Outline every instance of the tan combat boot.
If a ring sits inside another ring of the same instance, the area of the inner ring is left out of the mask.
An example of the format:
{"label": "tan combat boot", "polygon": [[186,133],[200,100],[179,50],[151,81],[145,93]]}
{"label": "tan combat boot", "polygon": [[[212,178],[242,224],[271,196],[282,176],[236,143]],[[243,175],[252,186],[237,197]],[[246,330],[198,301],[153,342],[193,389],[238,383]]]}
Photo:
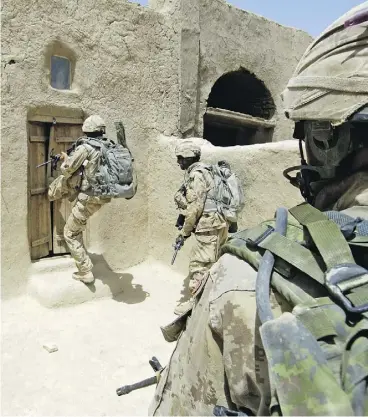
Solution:
{"label": "tan combat boot", "polygon": [[193,297],[188,300],[178,304],[175,309],[174,312],[174,314],[179,315],[181,315],[185,313],[189,310],[194,306],[194,299]]}
{"label": "tan combat boot", "polygon": [[93,283],[95,279],[93,274],[90,270],[89,272],[83,272],[85,273],[80,272],[76,272],[72,274],[73,279],[80,281],[87,284],[88,283]]}

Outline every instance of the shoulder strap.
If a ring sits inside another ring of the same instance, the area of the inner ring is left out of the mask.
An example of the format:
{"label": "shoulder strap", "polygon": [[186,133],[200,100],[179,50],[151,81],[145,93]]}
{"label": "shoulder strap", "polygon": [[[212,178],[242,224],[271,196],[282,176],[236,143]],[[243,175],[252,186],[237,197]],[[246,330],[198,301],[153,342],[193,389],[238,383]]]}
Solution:
{"label": "shoulder strap", "polygon": [[303,225],[317,248],[325,264],[324,273],[324,284],[333,299],[343,306],[345,310],[351,313],[368,313],[368,271],[364,268],[357,265],[351,252],[349,245],[340,230],[337,224],[329,220],[328,217],[315,208],[305,202],[293,208],[289,212]]}
{"label": "shoulder strap", "polygon": [[[275,319],[266,319],[259,329],[269,365],[269,370],[272,390],[277,394],[277,403],[283,414],[288,415],[298,414],[313,415],[363,415],[367,407],[366,382],[368,375],[367,349],[368,327],[367,321],[368,301],[368,271],[356,265],[348,244],[336,223],[331,222],[326,216],[311,206],[304,203],[289,211],[304,226],[306,236],[315,246],[320,254],[320,262],[309,249],[273,230],[258,237],[253,241],[257,246],[270,252],[285,260],[314,279],[329,291],[331,299],[327,297],[313,299],[309,302],[300,304],[295,307],[292,314],[286,313]],[[334,342],[330,347],[329,343],[317,342],[326,337],[333,337]],[[260,265],[256,283],[261,280],[260,274],[262,265]],[[348,313],[359,313],[351,316],[346,317]],[[275,272],[271,279],[275,282]],[[341,373],[339,366],[342,362]]]}

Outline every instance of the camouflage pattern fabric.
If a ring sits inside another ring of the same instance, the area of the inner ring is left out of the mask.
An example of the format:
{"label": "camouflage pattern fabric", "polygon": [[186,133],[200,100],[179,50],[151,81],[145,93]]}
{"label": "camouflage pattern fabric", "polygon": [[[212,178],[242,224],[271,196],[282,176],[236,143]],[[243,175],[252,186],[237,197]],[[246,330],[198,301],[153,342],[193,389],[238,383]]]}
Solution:
{"label": "camouflage pattern fabric", "polygon": [[[268,378],[268,368],[258,329],[259,324],[256,314],[255,284],[257,272],[249,265],[231,254],[224,254],[209,271],[203,292],[186,324],[186,329],[180,336],[169,363],[162,375],[149,411],[149,415],[212,415],[214,406],[218,404],[233,408],[232,404],[250,410],[255,414],[268,415],[271,396]],[[280,315],[284,311],[290,311],[289,305],[283,300],[276,301],[275,295],[271,295],[276,315]]]}
{"label": "camouflage pattern fabric", "polygon": [[349,188],[338,200],[335,204],[333,208],[340,211],[350,207],[357,206],[368,206],[368,171],[362,171],[358,172],[352,176],[352,184]]}
{"label": "camouflage pattern fabric", "polygon": [[100,157],[100,151],[86,143],[83,143],[76,147],[76,148],[62,163],[60,168],[62,173],[66,179],[70,179],[78,169],[82,169],[82,174],[81,191],[87,191],[90,187],[90,182],[94,177],[98,169]]}
{"label": "camouflage pattern fabric", "polygon": [[[48,197],[49,201],[54,201],[59,199],[68,197],[70,201],[73,201],[76,197],[80,189],[81,181],[81,177],[82,173],[78,170],[71,178],[66,179],[64,175],[60,175],[50,183],[48,191]],[[52,180],[51,176],[48,180]]]}
{"label": "camouflage pattern fabric", "polygon": [[90,196],[83,193],[79,193],[71,213],[64,227],[64,237],[70,251],[71,255],[75,261],[79,272],[83,273],[90,272],[93,267],[91,260],[86,251],[83,244],[83,237],[82,233],[86,227],[87,220],[105,204],[111,200],[105,198]]}
{"label": "camouflage pattern fabric", "polygon": [[220,214],[215,212],[209,213],[204,213],[203,211],[208,191],[214,186],[213,178],[207,170],[202,169],[202,163],[198,162],[191,165],[185,173],[184,182],[186,189],[185,201],[181,203],[184,208],[183,213],[185,216],[185,220],[182,231],[185,236],[189,236],[194,231],[197,233],[211,231],[224,228],[228,226],[225,220]]}
{"label": "camouflage pattern fabric", "polygon": [[335,125],[339,125],[358,109],[368,103],[368,81],[367,77],[368,61],[368,42],[366,34],[368,22],[366,22],[343,29],[344,22],[357,14],[365,11],[368,6],[367,1],[353,8],[335,21],[312,42],[305,52],[298,64],[282,95],[283,105],[284,110],[292,120],[329,120]]}
{"label": "camouflage pattern fabric", "polygon": [[97,171],[100,157],[100,152],[88,144],[83,144],[76,147],[75,151],[62,163],[61,168],[62,174],[67,180],[73,176],[76,171],[82,170],[81,192],[78,195],[71,213],[64,227],[64,237],[73,258],[79,271],[84,273],[92,270],[93,265],[83,245],[83,237],[82,233],[86,227],[87,220],[105,204],[111,201],[111,199],[101,197],[89,196],[83,192],[90,188],[90,182]]}
{"label": "camouflage pattern fabric", "polygon": [[175,150],[175,155],[177,156],[181,156],[185,158],[195,157],[201,155],[201,149],[199,145],[195,144],[192,140],[188,139],[184,140],[180,140],[180,141]]}
{"label": "camouflage pattern fabric", "polygon": [[[249,249],[247,263],[237,254],[224,253],[207,273],[201,287],[195,295],[195,303],[190,316],[181,322],[181,318],[162,329],[166,340],[177,342],[169,362],[162,374],[149,410],[149,415],[213,415],[214,405],[220,405],[254,415],[269,415],[277,404],[274,387],[270,382],[268,363],[261,338],[259,318],[257,314],[255,293],[258,259]],[[331,397],[331,391],[316,385],[313,378],[324,373],[323,383],[332,385],[331,371],[317,358],[308,357],[312,366],[308,385],[299,388],[301,368],[298,364],[305,352],[298,350],[297,338],[293,343],[284,338],[298,357],[289,354],[287,347],[279,352],[279,356],[272,357],[272,367],[278,372],[280,387],[285,391],[289,382],[299,393],[286,411],[294,415],[305,415],[313,411],[313,415],[322,415],[326,408],[325,398]],[[275,318],[284,317],[284,321],[279,321],[278,325],[291,325],[290,317],[300,320],[315,330],[328,331],[318,319],[302,321],[305,310],[309,314],[313,309],[307,306],[294,311],[295,301],[304,293],[307,300],[328,298],[325,287],[316,285],[303,274],[296,274],[288,283],[288,295],[271,290],[271,304]],[[345,370],[347,385],[353,387],[353,383],[366,369],[359,366],[358,360],[362,360],[366,343],[364,339],[355,344],[355,353],[350,355],[351,361]],[[324,342],[320,347],[328,359],[334,358],[332,374],[338,381],[343,345],[338,338],[335,346]],[[338,394],[337,398],[331,402],[330,415],[351,414],[344,398]],[[344,333],[348,326],[337,307],[329,317],[339,333]],[[291,271],[288,266],[281,262],[275,265],[277,271]],[[368,218],[368,206],[361,206],[358,211],[363,218]],[[290,230],[291,236],[301,234],[302,230],[293,225]],[[286,280],[275,271],[273,280]],[[352,402],[359,393],[355,390],[350,396]],[[285,369],[280,365],[280,361],[288,365]],[[293,311],[293,315],[280,315]],[[279,327],[275,326],[269,330],[275,331]]]}
{"label": "camouflage pattern fabric", "polygon": [[184,175],[185,196],[182,189],[176,193],[174,200],[181,213],[185,216],[185,220],[182,231],[184,236],[188,236],[194,231],[195,242],[190,255],[189,269],[190,279],[190,290],[193,293],[199,285],[205,272],[217,261],[219,254],[219,247],[226,241],[228,232],[228,225],[224,218],[217,212],[205,213],[203,212],[208,191],[214,184],[211,174],[205,170],[201,169],[201,163],[199,162],[191,165]]}
{"label": "camouflage pattern fabric", "polygon": [[192,248],[190,256],[189,269],[190,278],[189,287],[191,293],[193,294],[197,289],[201,283],[205,272],[210,269],[217,260],[219,256],[219,249],[227,241],[228,231],[226,227],[220,229],[216,229],[211,231],[197,232],[194,234],[195,242]]}

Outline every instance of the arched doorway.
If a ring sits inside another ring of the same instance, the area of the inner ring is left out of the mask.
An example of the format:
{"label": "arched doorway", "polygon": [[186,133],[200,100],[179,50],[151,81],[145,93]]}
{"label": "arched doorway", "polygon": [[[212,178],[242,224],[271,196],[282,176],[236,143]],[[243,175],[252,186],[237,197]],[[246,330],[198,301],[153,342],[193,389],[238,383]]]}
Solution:
{"label": "arched doorway", "polygon": [[240,68],[239,70],[227,73],[220,77],[214,84],[207,101],[207,108],[204,118],[204,128],[203,137],[214,145],[219,146],[224,146],[247,145],[257,143],[263,143],[272,141],[273,130],[275,123],[270,120],[275,112],[275,105],[271,94],[263,82],[247,70]]}

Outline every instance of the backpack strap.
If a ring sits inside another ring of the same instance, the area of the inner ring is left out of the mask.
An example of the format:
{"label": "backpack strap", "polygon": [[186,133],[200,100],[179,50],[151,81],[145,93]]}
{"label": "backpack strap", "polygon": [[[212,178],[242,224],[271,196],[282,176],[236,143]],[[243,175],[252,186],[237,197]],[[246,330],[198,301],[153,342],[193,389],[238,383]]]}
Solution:
{"label": "backpack strap", "polygon": [[[230,241],[223,246],[222,251],[232,253],[252,263],[259,270],[260,262],[259,255],[266,251],[274,253],[276,260],[270,285],[294,305],[293,314],[285,313],[279,317],[265,322],[259,328],[269,366],[272,398],[276,399],[271,405],[271,410],[286,415],[365,415],[368,408],[366,390],[368,371],[368,314],[364,309],[368,299],[367,271],[354,263],[354,259],[349,246],[338,226],[317,210],[307,213],[307,207],[301,216],[296,207],[290,211],[303,226],[305,234],[315,246],[310,249],[298,243],[303,237],[301,233],[290,233],[290,226],[285,237],[275,231],[274,225],[264,225],[235,234]],[[329,292],[330,296],[310,296],[292,280],[298,274],[296,270],[285,273],[279,269],[281,264],[288,264],[305,274],[305,280],[312,279],[322,289],[321,294]]]}
{"label": "backpack strap", "polygon": [[307,230],[322,258],[326,267],[324,283],[332,298],[342,304],[345,310],[351,313],[364,313],[368,312],[368,271],[364,268],[356,265],[355,261],[348,244],[340,230],[337,224],[331,221],[321,212],[307,203],[303,203],[289,210],[290,212]]}

